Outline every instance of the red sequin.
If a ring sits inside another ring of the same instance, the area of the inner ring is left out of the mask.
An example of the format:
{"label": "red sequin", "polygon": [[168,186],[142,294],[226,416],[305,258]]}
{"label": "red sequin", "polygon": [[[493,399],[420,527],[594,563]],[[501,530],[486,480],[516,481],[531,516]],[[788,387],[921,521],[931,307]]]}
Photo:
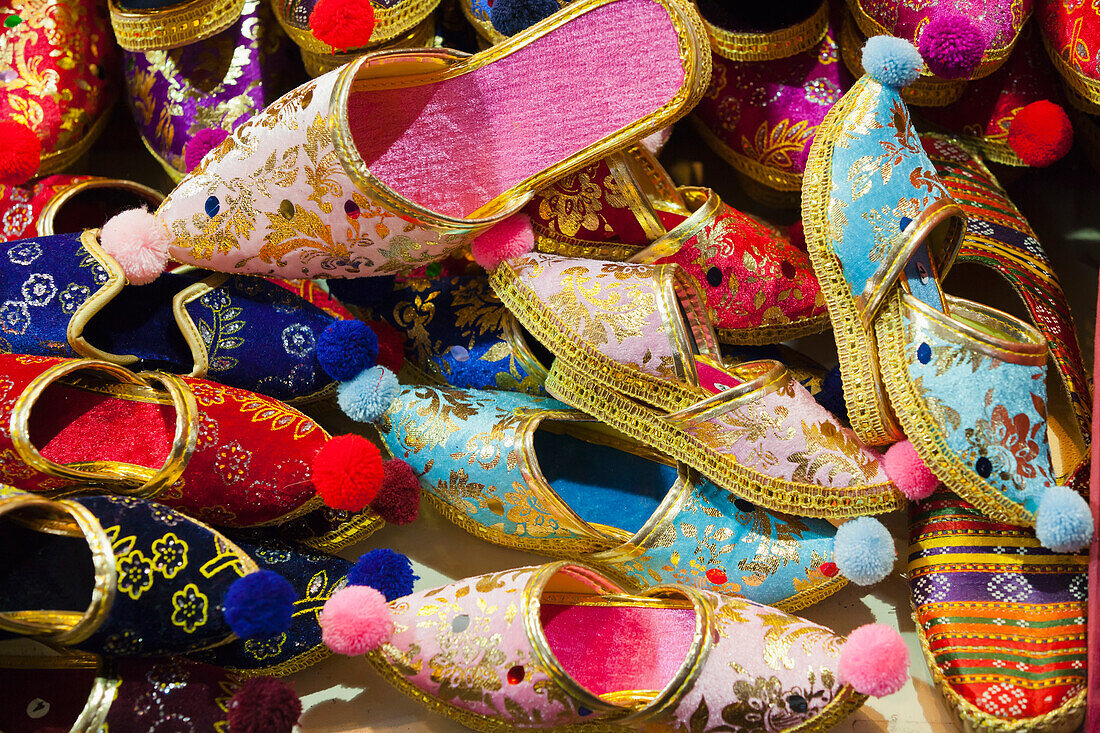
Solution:
{"label": "red sequin", "polygon": [[524,666],[516,665],[509,669],[507,673],[507,679],[510,685],[515,685],[523,681],[525,674]]}
{"label": "red sequin", "polygon": [[834,577],[838,572],[838,568],[836,564],[832,562],[825,562],[820,565],[820,572],[827,577]]}
{"label": "red sequin", "polygon": [[709,581],[717,585],[725,584],[727,580],[727,574],[720,568],[711,568],[706,571],[706,576]]}

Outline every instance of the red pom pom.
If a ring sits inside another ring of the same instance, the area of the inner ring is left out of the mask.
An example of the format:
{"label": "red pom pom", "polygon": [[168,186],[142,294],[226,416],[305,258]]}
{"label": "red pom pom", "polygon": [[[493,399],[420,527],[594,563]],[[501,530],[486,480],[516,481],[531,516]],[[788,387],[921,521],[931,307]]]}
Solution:
{"label": "red pom pom", "polygon": [[369,321],[368,324],[375,333],[378,340],[378,354],[376,363],[389,369],[395,373],[399,372],[404,361],[405,334],[387,322],[380,321]]}
{"label": "red pom pom", "polygon": [[101,247],[116,260],[131,284],[142,285],[152,282],[163,272],[168,262],[171,237],[165,224],[143,207],[124,211],[111,218],[103,225],[100,238]]}
{"label": "red pom pom", "polygon": [[415,471],[404,461],[395,459],[384,462],[382,487],[375,499],[370,503],[370,508],[387,522],[402,525],[414,521],[418,515],[420,499],[420,483]]}
{"label": "red pom pom", "polygon": [[324,605],[319,618],[324,643],[335,653],[350,655],[364,654],[388,641],[393,634],[393,623],[388,604],[380,591],[366,585],[352,585],[335,592]]}
{"label": "red pom pom", "polygon": [[909,677],[909,654],[904,641],[896,629],[880,624],[867,624],[853,630],[842,647],[838,668],[838,675],[841,682],[849,685],[859,693],[879,697],[891,694],[901,689]]}
{"label": "red pom pom", "polygon": [[15,121],[0,121],[0,184],[9,185],[18,185],[24,183],[33,177],[39,166],[41,151],[41,143],[35,132],[28,127]]}
{"label": "red pom pom", "polygon": [[309,27],[315,37],[339,51],[363,47],[367,45],[373,33],[375,22],[373,6],[369,0],[318,0],[309,17]]}
{"label": "red pom pom", "polygon": [[534,250],[534,235],[530,219],[526,214],[516,214],[498,223],[474,239],[471,248],[472,255],[477,263],[487,270],[492,270],[501,262]]}
{"label": "red pom pom", "polygon": [[338,510],[361,511],[378,495],[384,476],[382,460],[379,449],[367,439],[357,435],[345,435],[333,438],[323,445],[314,458],[312,469],[312,481],[318,494],[327,506]]}
{"label": "red pom pom", "polygon": [[933,493],[940,483],[939,479],[924,463],[909,440],[904,440],[891,446],[885,453],[883,467],[888,477],[907,498],[916,501],[923,500]]}
{"label": "red pom pom", "polygon": [[1025,164],[1035,167],[1045,167],[1064,157],[1072,147],[1073,139],[1073,131],[1070,121],[1063,108],[1047,100],[1040,100],[1027,105],[1018,111],[1010,124],[1008,136],[1008,143],[1015,153]]}
{"label": "red pom pom", "polygon": [[301,715],[302,707],[300,700],[292,688],[285,682],[269,676],[264,676],[251,679],[244,683],[228,704],[227,717],[230,733],[290,733]]}

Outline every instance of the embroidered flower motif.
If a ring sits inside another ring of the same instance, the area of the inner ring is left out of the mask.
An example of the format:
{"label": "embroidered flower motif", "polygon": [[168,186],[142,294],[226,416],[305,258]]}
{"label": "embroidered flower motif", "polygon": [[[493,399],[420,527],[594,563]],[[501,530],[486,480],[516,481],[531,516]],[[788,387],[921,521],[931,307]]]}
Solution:
{"label": "embroidered flower motif", "polygon": [[218,442],[218,423],[205,412],[200,412],[198,422],[198,428],[196,442],[196,452],[215,446]]}
{"label": "embroidered flower motif", "polygon": [[51,275],[43,273],[37,273],[30,276],[24,283],[21,290],[24,300],[28,305],[39,307],[47,305],[57,293],[57,288]]}
{"label": "embroidered flower motif", "polygon": [[156,664],[146,675],[146,679],[157,691],[166,692],[183,687],[189,679],[191,675],[188,669],[183,666],[178,659],[171,659]]}
{"label": "embroidered flower motif", "polygon": [[90,294],[90,287],[76,283],[70,283],[60,294],[58,298],[63,311],[70,314],[75,312],[88,298]]}
{"label": "embroidered flower motif", "polygon": [[33,209],[28,203],[20,203],[12,206],[5,212],[2,218],[3,233],[6,238],[17,238],[30,225],[33,220]]}
{"label": "embroidered flower motif", "polygon": [[506,505],[510,505],[507,510],[507,519],[517,524],[516,535],[524,534],[534,537],[542,537],[551,535],[558,531],[559,527],[558,523],[544,508],[536,495],[524,491],[521,485],[513,482],[513,491],[506,492],[504,498]]}
{"label": "embroidered flower motif", "polygon": [[28,241],[16,244],[8,250],[8,258],[13,264],[27,266],[33,263],[42,254],[42,250],[39,244],[33,241]]}
{"label": "embroidered flower motif", "polygon": [[965,458],[977,461],[983,458],[988,460],[988,473],[983,478],[996,474],[1003,481],[1010,482],[1018,489],[1024,489],[1023,479],[1035,478],[1042,469],[1034,463],[1040,452],[1039,446],[1034,434],[1043,426],[1039,423],[1032,425],[1030,417],[1024,412],[1011,417],[1005,405],[997,405],[993,409],[990,419],[978,419],[974,427],[965,429],[965,436],[972,449],[963,454]]}
{"label": "embroidered flower motif", "polygon": [[251,453],[243,448],[236,440],[220,448],[216,455],[215,466],[219,476],[228,483],[234,483],[243,479],[246,475],[250,465]]}
{"label": "embroidered flower motif", "polygon": [[284,633],[264,638],[255,638],[246,640],[244,645],[246,653],[256,660],[262,660],[279,656],[282,652],[284,646],[287,640],[287,634]]}
{"label": "embroidered flower motif", "polygon": [[106,283],[109,277],[107,270],[102,265],[97,262],[93,262],[91,269],[94,282],[98,285]]}
{"label": "embroidered flower motif", "polygon": [[547,221],[550,227],[555,228],[566,236],[573,237],[582,229],[593,232],[598,230],[601,220],[599,213],[603,208],[602,190],[598,182],[594,180],[584,171],[574,177],[557,182],[551,189],[551,193],[540,201],[538,216]]}
{"label": "embroidered flower motif", "polygon": [[817,104],[825,106],[830,106],[836,103],[840,99],[843,94],[843,90],[832,80],[824,77],[820,77],[815,79],[809,80],[805,83],[804,88],[806,99]]}
{"label": "embroidered flower motif", "polygon": [[172,597],[173,612],[171,616],[172,624],[183,628],[185,632],[189,634],[194,633],[195,629],[207,623],[208,598],[200,592],[196,585],[189,583],[181,590],[174,593]]}
{"label": "embroidered flower motif", "polygon": [[189,385],[198,404],[204,407],[224,403],[227,389],[219,385],[209,382],[194,382]]}
{"label": "embroidered flower motif", "polygon": [[284,350],[289,354],[301,358],[306,358],[310,356],[316,347],[316,338],[312,330],[304,324],[293,324],[284,329],[281,336]]}
{"label": "embroidered flower motif", "polygon": [[152,543],[155,567],[168,579],[175,577],[187,564],[188,545],[185,541],[180,539],[173,533],[167,533],[161,538]]}
{"label": "embroidered flower motif", "polygon": [[119,633],[109,636],[104,642],[104,651],[108,653],[120,656],[132,655],[140,650],[143,643],[143,639],[132,630],[127,629]]}
{"label": "embroidered flower motif", "polygon": [[15,335],[23,335],[30,324],[30,316],[26,304],[22,302],[8,300],[0,308],[0,328],[3,332]]}
{"label": "embroidered flower motif", "polygon": [[258,547],[253,552],[254,555],[262,559],[269,564],[277,564],[287,562],[292,559],[292,555],[289,551],[272,547]]}
{"label": "embroidered flower motif", "polygon": [[6,483],[12,483],[20,479],[25,479],[34,475],[35,471],[29,466],[16,454],[14,450],[8,449],[0,452],[0,478]]}
{"label": "embroidered flower motif", "polygon": [[146,558],[140,550],[133,550],[117,560],[117,588],[134,600],[138,600],[142,593],[152,587],[153,581],[154,564],[152,560]]}
{"label": "embroidered flower motif", "polygon": [[177,526],[184,518],[177,512],[159,504],[151,504],[149,508],[152,516],[157,522],[167,526]]}

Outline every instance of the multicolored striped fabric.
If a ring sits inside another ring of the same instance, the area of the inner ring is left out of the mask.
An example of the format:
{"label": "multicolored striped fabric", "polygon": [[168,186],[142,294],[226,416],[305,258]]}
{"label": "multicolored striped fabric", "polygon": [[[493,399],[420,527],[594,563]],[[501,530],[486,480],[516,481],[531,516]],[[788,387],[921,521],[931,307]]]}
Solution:
{"label": "multicolored striped fabric", "polygon": [[908,576],[918,634],[934,679],[968,730],[1017,731],[1069,731],[1080,725],[1085,710],[1087,555],[1058,555],[1042,548],[1030,530],[987,520],[971,505],[942,488],[924,502],[911,504]]}
{"label": "multicolored striped fabric", "polygon": [[[948,138],[936,135],[923,135],[921,142],[954,199],[965,211],[970,221],[956,262],[978,263],[1000,274],[1022,299],[1034,324],[1047,339],[1054,364],[1064,385],[1087,448],[1091,431],[1091,401],[1085,369],[1066,297],[1045,253],[1028,223],[979,156]],[[1075,474],[1084,482],[1072,481],[1074,486],[1088,486],[1087,449],[1082,456],[1084,463]]]}

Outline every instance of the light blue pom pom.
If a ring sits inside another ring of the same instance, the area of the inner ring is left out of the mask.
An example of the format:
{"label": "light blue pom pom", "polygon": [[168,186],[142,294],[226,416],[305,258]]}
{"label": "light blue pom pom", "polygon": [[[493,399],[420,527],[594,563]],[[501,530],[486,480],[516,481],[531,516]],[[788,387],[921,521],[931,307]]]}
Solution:
{"label": "light blue pom pom", "polygon": [[344,413],[354,420],[361,422],[373,422],[380,418],[400,392],[400,385],[394,373],[383,366],[375,366],[364,370],[352,380],[340,384],[337,389],[337,401]]}
{"label": "light blue pom pom", "polygon": [[860,517],[842,524],[836,531],[834,542],[833,559],[841,573],[857,585],[868,585],[876,583],[883,579],[891,572],[896,556],[896,552],[893,539],[884,525],[877,520],[870,517]]}
{"label": "light blue pom pom", "polygon": [[1091,541],[1094,529],[1091,511],[1086,501],[1074,490],[1065,486],[1054,486],[1044,492],[1035,515],[1035,527],[1036,537],[1043,546],[1055,552],[1074,552],[1085,548]]}
{"label": "light blue pom pom", "polygon": [[866,73],[883,85],[899,89],[910,84],[918,78],[924,64],[919,52],[909,41],[892,36],[881,35],[870,38],[863,47],[862,64]]}

